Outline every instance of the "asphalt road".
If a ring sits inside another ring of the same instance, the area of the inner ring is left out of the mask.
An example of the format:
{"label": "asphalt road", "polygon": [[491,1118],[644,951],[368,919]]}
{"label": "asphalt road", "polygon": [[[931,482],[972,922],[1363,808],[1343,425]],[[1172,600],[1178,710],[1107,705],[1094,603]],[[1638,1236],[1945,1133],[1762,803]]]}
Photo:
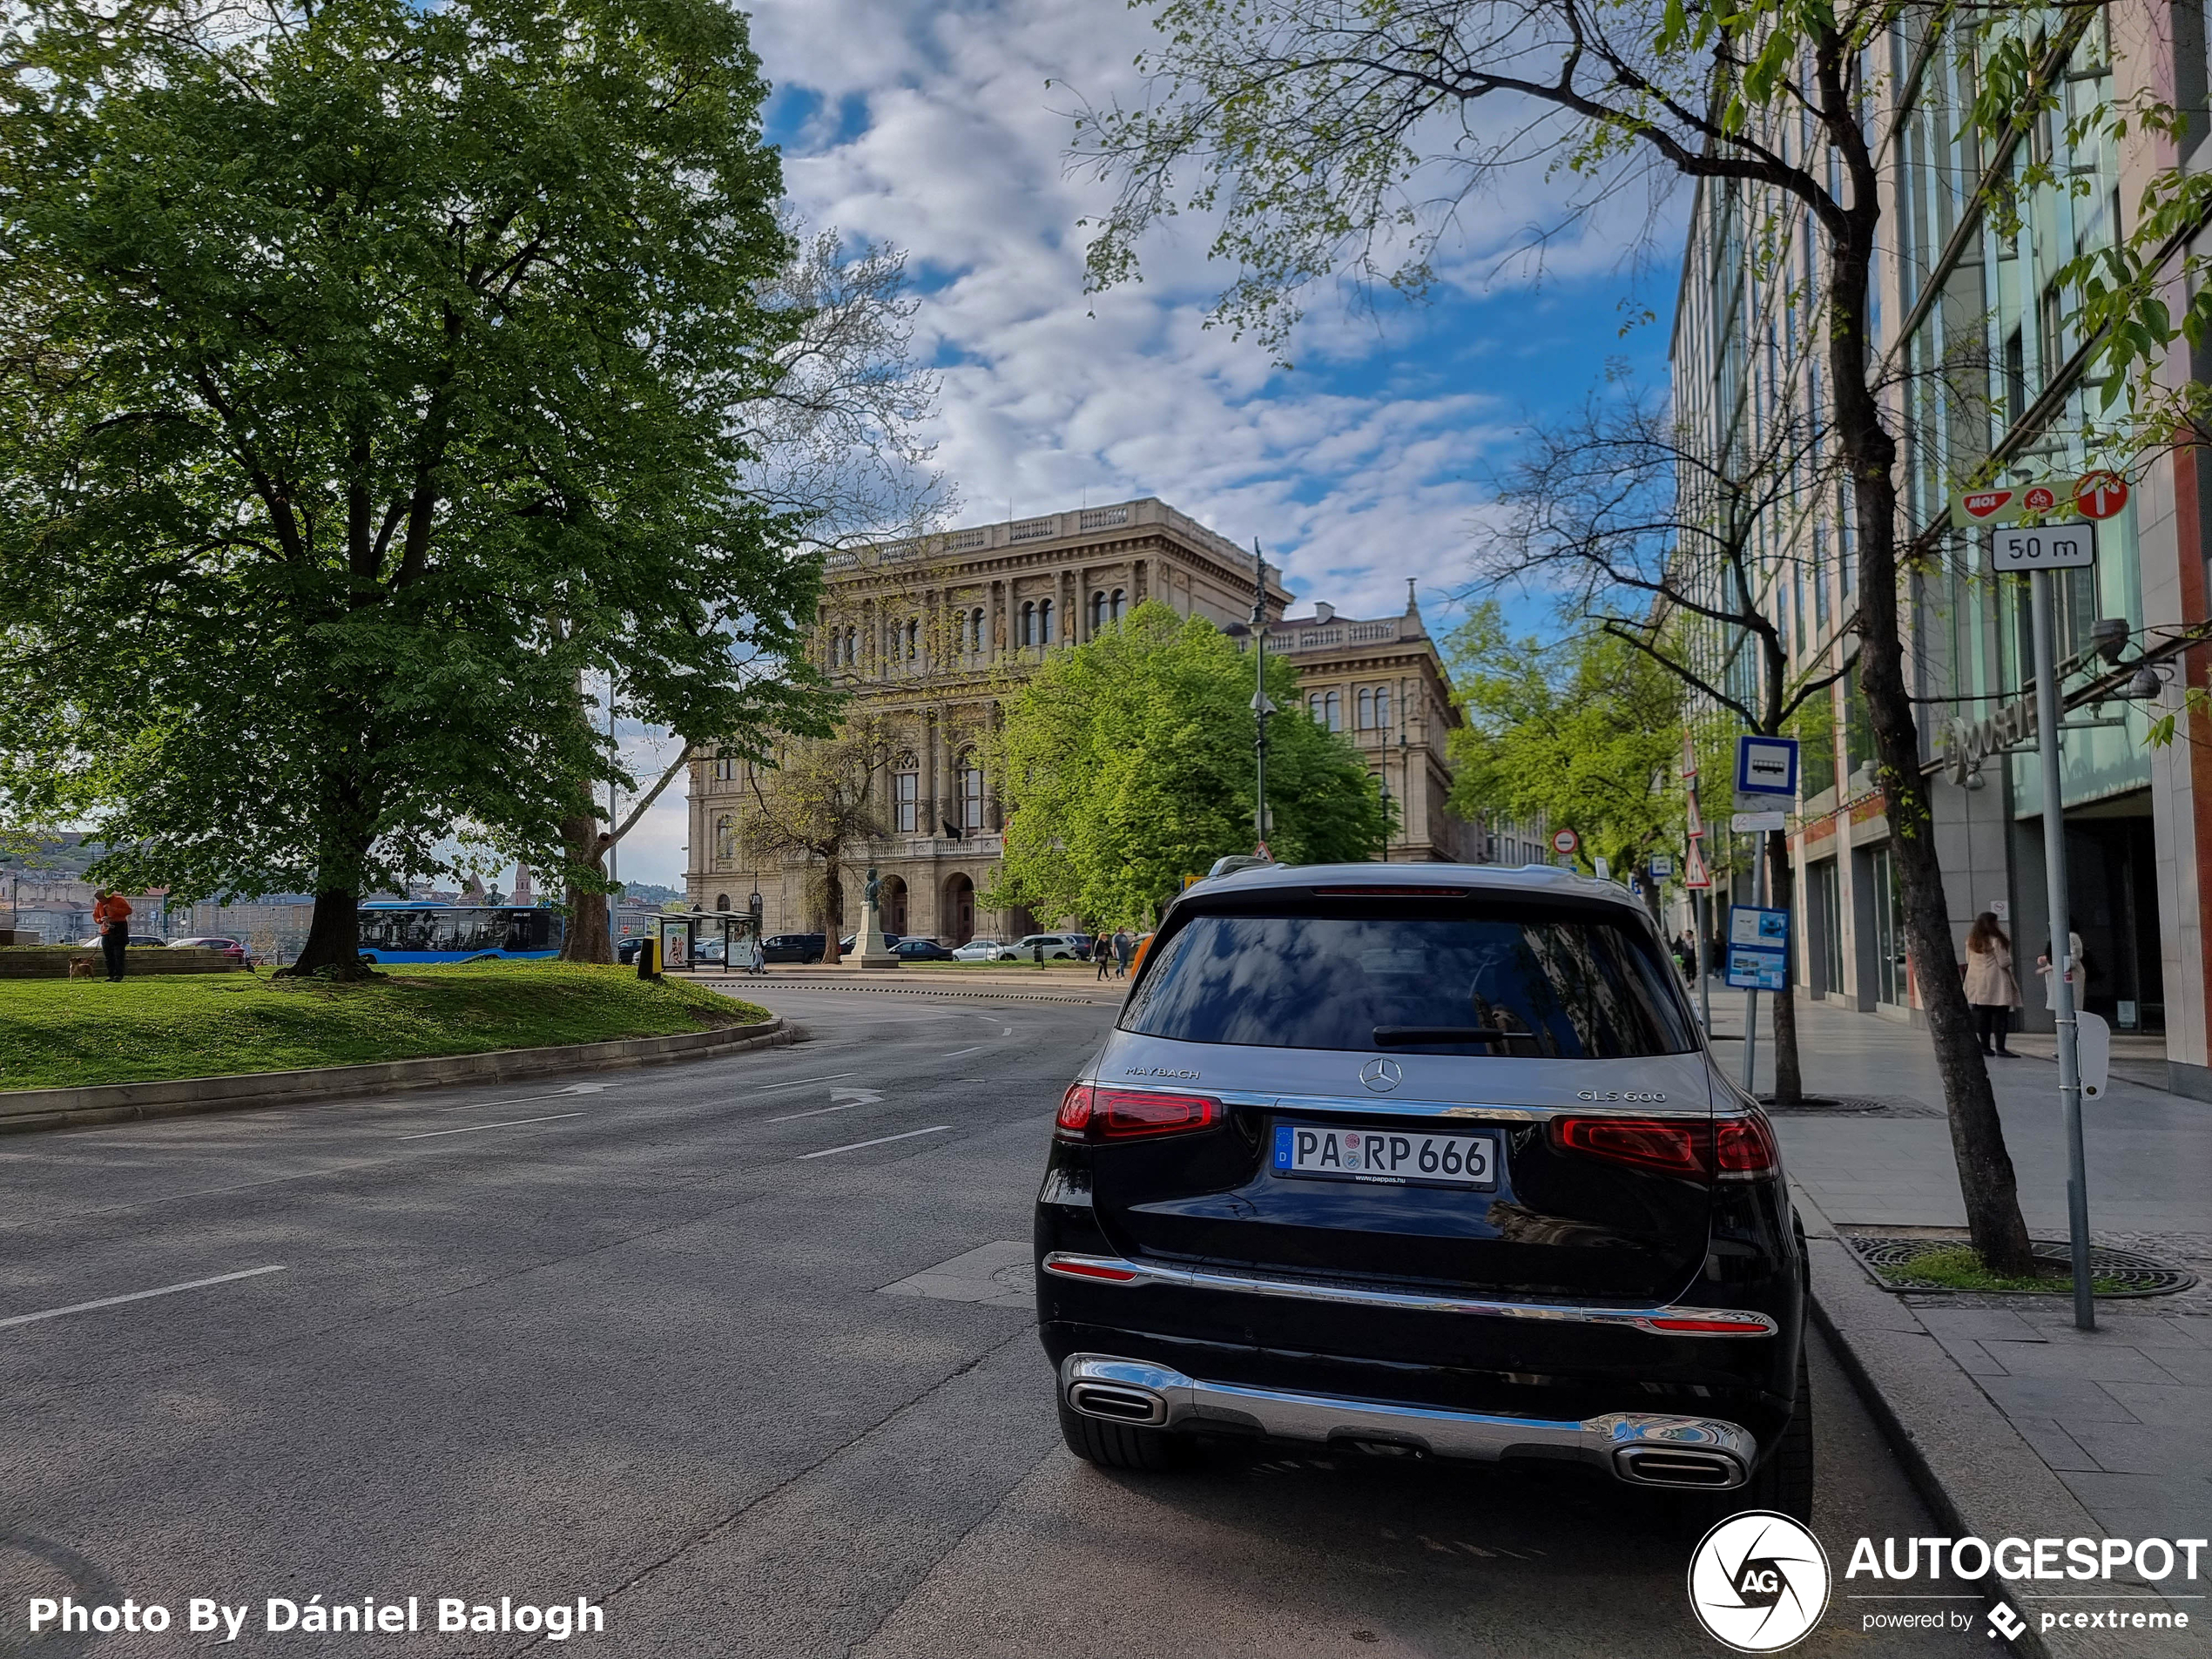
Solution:
{"label": "asphalt road", "polygon": [[[1192,1474],[1108,1476],[1062,1449],[1016,1264],[990,1300],[888,1293],[883,1288],[957,1258],[1017,1260],[1054,1104],[1112,1010],[1036,1001],[980,1002],[772,988],[754,994],[811,1028],[803,1045],[653,1070],[11,1138],[0,1157],[0,1656],[184,1654],[222,1641],[185,1630],[188,1597],[251,1608],[235,1651],[558,1653],[542,1634],[262,1635],[266,1600],[435,1603],[599,1603],[606,1629],[575,1648],[618,1655],[940,1656],[1664,1655],[1722,1652],[1692,1624],[1683,1588],[1690,1541],[1649,1502],[1600,1480],[1320,1459],[1215,1457]],[[1824,1537],[1840,1576],[1853,1538],[1937,1532],[1824,1350],[1815,1352]],[[1975,1599],[1951,1602],[1977,1629],[1867,1635],[1842,1582],[1827,1622],[1799,1653],[1990,1654]],[[161,1634],[29,1635],[30,1596],[162,1604],[174,1622]]]}

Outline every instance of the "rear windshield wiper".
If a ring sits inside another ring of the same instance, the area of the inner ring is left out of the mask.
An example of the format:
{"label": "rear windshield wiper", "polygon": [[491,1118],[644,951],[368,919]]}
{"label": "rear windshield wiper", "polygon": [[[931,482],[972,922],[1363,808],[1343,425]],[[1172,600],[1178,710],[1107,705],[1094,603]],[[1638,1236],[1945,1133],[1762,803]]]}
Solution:
{"label": "rear windshield wiper", "polygon": [[1372,1041],[1378,1046],[1407,1046],[1473,1042],[1506,1042],[1517,1038],[1534,1041],[1534,1033],[1524,1031],[1510,1031],[1496,1026],[1433,1026],[1379,1025],[1373,1028]]}

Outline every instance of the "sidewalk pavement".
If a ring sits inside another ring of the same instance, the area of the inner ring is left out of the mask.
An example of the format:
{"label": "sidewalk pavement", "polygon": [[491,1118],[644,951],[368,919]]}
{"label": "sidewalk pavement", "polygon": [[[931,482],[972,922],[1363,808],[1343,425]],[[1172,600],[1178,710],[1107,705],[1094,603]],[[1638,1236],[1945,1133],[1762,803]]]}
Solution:
{"label": "sidewalk pavement", "polygon": [[[1881,1294],[1880,1304],[1851,1291],[1891,1345],[1888,1363],[1956,1367],[2018,1435],[1991,1435],[2008,1447],[2025,1442],[2107,1536],[2204,1537],[2212,1531],[2212,1107],[2115,1076],[2104,1099],[2083,1107],[2089,1211],[2095,1242],[2142,1251],[2199,1274],[2199,1285],[2178,1295],[2099,1300],[2095,1332],[2074,1330],[2068,1298]],[[1815,1108],[1775,1116],[1788,1172],[1809,1204],[1808,1231],[1963,1227],[1965,1219],[1929,1035],[1883,1017],[1799,1001],[1801,1062],[1809,1089],[1828,1096],[1856,1096],[1864,1116]],[[2066,1237],[2066,1150],[2054,1062],[2027,1056],[1989,1062],[2027,1222],[2038,1238]],[[1740,1038],[1743,997],[1714,988],[1714,1035]],[[1762,997],[1757,1091],[1772,1088],[1771,998]],[[2212,1593],[2212,1581],[2176,1577],[2155,1588],[2172,1597]],[[2176,1600],[2195,1626],[2212,1632],[2212,1599]],[[1977,1519],[2031,1538],[2030,1516],[1990,1515]],[[1716,1044],[1726,1064],[1742,1052],[1735,1041]],[[1917,1434],[1910,1413],[1899,1408],[1900,1427]]]}

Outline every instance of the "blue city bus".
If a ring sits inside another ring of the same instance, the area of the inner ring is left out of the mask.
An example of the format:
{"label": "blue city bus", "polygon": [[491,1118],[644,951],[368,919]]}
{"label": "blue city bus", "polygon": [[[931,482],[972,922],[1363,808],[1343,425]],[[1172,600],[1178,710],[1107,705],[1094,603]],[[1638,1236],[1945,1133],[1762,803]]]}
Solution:
{"label": "blue city bus", "polygon": [[388,964],[418,964],[461,961],[487,958],[546,959],[558,955],[564,939],[564,917],[550,907],[445,904],[427,900],[366,901],[360,906],[361,951],[370,961]]}

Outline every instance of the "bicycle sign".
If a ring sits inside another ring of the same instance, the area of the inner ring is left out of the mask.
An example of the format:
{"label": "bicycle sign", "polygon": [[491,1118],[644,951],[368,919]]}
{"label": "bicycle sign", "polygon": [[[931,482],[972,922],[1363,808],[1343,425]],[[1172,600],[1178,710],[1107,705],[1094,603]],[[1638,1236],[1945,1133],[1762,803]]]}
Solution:
{"label": "bicycle sign", "polygon": [[1998,529],[1993,534],[1992,561],[1993,568],[2000,572],[2093,567],[2096,557],[2096,529],[2094,522],[2074,522],[2032,529],[2009,528]]}

